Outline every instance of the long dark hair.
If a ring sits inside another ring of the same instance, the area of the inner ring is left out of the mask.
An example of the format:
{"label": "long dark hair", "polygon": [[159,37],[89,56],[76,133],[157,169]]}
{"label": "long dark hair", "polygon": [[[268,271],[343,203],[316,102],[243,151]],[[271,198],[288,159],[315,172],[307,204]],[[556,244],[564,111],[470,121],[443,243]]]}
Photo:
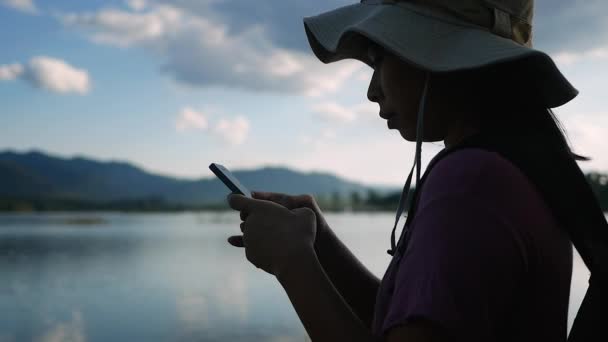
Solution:
{"label": "long dark hair", "polygon": [[522,82],[524,70],[521,64],[513,62],[502,65],[455,74],[465,84],[460,95],[478,104],[477,112],[481,114],[475,118],[480,126],[480,132],[475,143],[490,147],[517,166],[537,188],[552,211],[558,222],[566,231],[586,265],[592,272],[598,275],[605,272],[600,263],[604,264],[606,256],[602,255],[608,248],[608,224],[597,199],[576,161],[586,161],[591,159],[573,152],[564,129],[552,110],[546,107],[533,82]]}
{"label": "long dark hair", "polygon": [[540,96],[535,83],[525,81],[525,75],[531,64],[523,60],[477,69],[452,73],[457,84],[462,84],[461,90],[455,93],[462,101],[473,104],[473,109],[479,114],[473,118],[480,123],[482,131],[511,139],[526,136],[530,138],[535,137],[548,143],[546,147],[564,152],[577,161],[589,161],[591,158],[577,154],[572,149],[565,129],[553,111],[547,107]]}
{"label": "long dark hair", "polygon": [[[608,297],[605,291],[608,286],[608,223],[592,190],[577,162],[591,160],[572,151],[565,130],[553,112],[546,104],[534,81],[524,82],[525,69],[520,68],[521,64],[512,62],[497,66],[448,74],[449,94],[443,97],[450,109],[459,110],[463,120],[478,126],[479,132],[445,149],[433,159],[425,172],[425,177],[435,163],[443,157],[461,148],[476,147],[497,152],[521,170],[540,193],[559,225],[568,235],[591,273],[588,290],[578,312],[568,338],[570,342],[589,341],[605,341],[608,337],[608,331],[604,327],[605,310],[608,305]],[[416,189],[411,207],[415,215],[417,194],[421,189]],[[406,225],[414,215],[408,214]]]}

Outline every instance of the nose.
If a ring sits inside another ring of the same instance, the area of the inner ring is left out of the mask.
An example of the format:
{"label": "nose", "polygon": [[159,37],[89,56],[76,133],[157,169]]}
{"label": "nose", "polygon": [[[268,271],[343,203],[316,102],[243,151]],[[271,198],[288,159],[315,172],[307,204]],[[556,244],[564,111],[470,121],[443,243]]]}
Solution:
{"label": "nose", "polygon": [[378,70],[374,70],[374,72],[370,81],[370,82],[367,93],[367,97],[369,101],[379,103],[382,98],[382,93],[380,85],[379,74]]}

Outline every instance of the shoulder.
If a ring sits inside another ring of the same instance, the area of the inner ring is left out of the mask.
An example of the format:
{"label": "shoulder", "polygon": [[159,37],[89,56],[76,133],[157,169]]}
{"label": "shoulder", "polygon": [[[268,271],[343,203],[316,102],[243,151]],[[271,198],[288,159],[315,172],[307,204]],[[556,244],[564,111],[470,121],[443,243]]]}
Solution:
{"label": "shoulder", "polygon": [[420,207],[434,200],[445,197],[462,196],[469,198],[474,198],[486,201],[496,198],[519,194],[523,192],[533,192],[533,186],[519,168],[498,153],[478,148],[468,148],[452,152],[438,160],[434,166],[430,169],[422,189],[420,200]]}

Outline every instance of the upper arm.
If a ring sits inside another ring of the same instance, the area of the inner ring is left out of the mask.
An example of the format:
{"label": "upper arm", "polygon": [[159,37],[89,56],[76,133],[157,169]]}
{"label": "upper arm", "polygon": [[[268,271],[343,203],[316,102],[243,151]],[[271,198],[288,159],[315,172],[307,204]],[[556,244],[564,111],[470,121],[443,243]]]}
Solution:
{"label": "upper arm", "polygon": [[[399,263],[392,292],[392,298],[382,325],[381,332],[388,341],[438,341],[453,340],[492,341],[506,329],[505,320],[511,313],[527,269],[528,251],[525,234],[521,228],[522,210],[517,201],[527,185],[519,180],[506,163],[487,151],[459,151],[441,161],[430,174],[421,194],[419,207],[410,225],[411,235],[407,250]],[[508,185],[501,184],[505,180],[509,180]]]}
{"label": "upper arm", "polygon": [[442,198],[431,203],[417,213],[412,225],[412,233],[408,248],[400,263],[396,276],[394,292],[383,329],[389,341],[441,341],[436,333],[442,329],[457,339],[467,338],[476,341],[489,341],[496,337],[497,331],[514,298],[523,270],[525,256],[512,231],[496,213],[489,211],[478,199],[466,198],[457,195]]}

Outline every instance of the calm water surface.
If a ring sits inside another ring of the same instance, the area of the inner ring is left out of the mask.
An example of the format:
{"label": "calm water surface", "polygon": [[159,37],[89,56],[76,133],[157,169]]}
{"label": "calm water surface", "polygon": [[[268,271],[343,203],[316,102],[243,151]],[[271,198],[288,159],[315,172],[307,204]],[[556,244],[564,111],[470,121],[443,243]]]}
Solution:
{"label": "calm water surface", "polygon": [[[306,333],[282,288],[275,279],[247,262],[242,249],[232,247],[225,241],[228,236],[238,233],[240,220],[237,212],[218,213],[140,214],[98,213],[76,214],[0,214],[0,313],[0,341],[213,341],[306,341]],[[327,214],[327,219],[337,233],[354,252],[377,276],[381,277],[390,260],[386,252],[394,217],[392,213],[372,214]],[[582,299],[588,275],[580,259],[576,259],[572,285],[571,318]]]}

